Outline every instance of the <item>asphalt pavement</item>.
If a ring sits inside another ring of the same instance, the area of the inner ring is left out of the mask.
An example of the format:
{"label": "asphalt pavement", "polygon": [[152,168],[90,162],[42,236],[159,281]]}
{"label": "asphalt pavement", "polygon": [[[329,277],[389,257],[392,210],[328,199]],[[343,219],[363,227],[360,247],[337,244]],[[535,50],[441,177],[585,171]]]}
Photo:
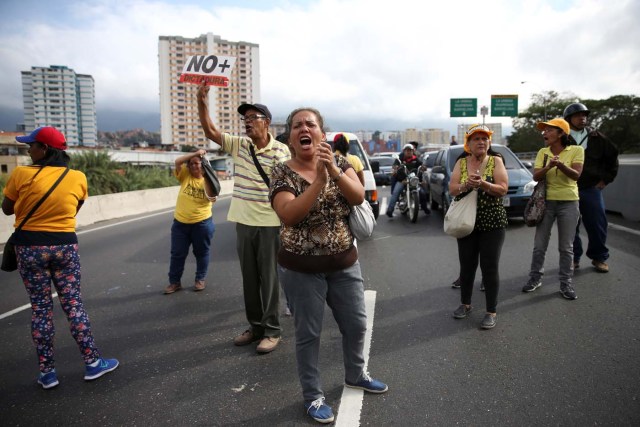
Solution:
{"label": "asphalt pavement", "polygon": [[[421,212],[416,225],[401,216],[391,219],[381,215],[372,240],[358,243],[365,288],[376,296],[368,364],[371,375],[390,384],[388,394],[363,396],[359,424],[371,426],[439,426],[640,425],[640,326],[638,277],[640,273],[640,226],[612,215],[609,236],[611,273],[596,273],[585,260],[574,278],[578,301],[567,301],[558,294],[555,232],[550,243],[543,286],[531,295],[520,292],[526,280],[534,232],[519,221],[511,221],[501,258],[501,285],[496,328],[486,331],[478,328],[484,312],[484,294],[475,286],[473,301],[475,309],[467,319],[455,320],[450,316],[459,303],[459,292],[450,286],[458,271],[456,241],[442,232],[442,214],[436,210],[429,218]],[[172,295],[163,295],[168,266],[171,211],[103,223],[79,231],[83,278],[83,295],[98,345],[105,356],[121,360],[119,369],[93,382],[84,382],[82,362],[57,302],[55,309],[57,369],[61,385],[45,392],[36,384],[37,362],[29,331],[30,315],[26,293],[17,274],[0,272],[3,294],[0,304],[0,424],[4,426],[43,425],[166,426],[217,425],[276,426],[318,425],[304,413],[296,372],[292,318],[282,316],[283,342],[272,354],[258,355],[254,346],[235,347],[231,339],[246,329],[239,267],[235,250],[235,226],[225,220],[229,199],[218,201],[213,212],[216,229],[206,291],[195,293],[191,289],[195,263],[190,256],[183,281],[184,290]],[[328,403],[332,405],[341,424],[343,381],[340,334],[327,308],[320,358],[323,385]],[[381,188],[381,198],[388,197],[388,189]]]}

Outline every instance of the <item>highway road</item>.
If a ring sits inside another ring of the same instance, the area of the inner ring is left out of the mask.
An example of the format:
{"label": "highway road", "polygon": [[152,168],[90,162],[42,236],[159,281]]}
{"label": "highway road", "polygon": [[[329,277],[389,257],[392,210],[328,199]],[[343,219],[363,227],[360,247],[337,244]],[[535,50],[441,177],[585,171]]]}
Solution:
{"label": "highway road", "polygon": [[[442,214],[436,210],[429,218],[421,213],[416,225],[404,218],[380,217],[372,240],[358,244],[372,322],[368,366],[371,375],[389,383],[389,392],[382,395],[344,394],[340,334],[327,309],[320,359],[324,391],[337,416],[336,425],[392,426],[529,426],[640,425],[640,223],[628,223],[613,215],[609,237],[611,273],[596,273],[584,259],[573,280],[579,299],[570,302],[559,296],[557,278],[557,247],[554,234],[548,252],[543,286],[533,294],[522,293],[530,261],[534,230],[517,221],[511,222],[502,255],[497,327],[487,331],[478,328],[484,312],[484,294],[476,288],[473,301],[476,309],[467,320],[453,320],[452,313],[459,303],[459,292],[449,286],[458,273],[456,241],[442,232]],[[30,313],[27,296],[18,274],[1,272],[0,329],[0,426],[58,425],[143,426],[272,426],[318,425],[304,413],[296,372],[292,318],[283,317],[283,342],[272,354],[257,355],[253,346],[234,347],[231,339],[246,328],[239,267],[235,250],[235,226],[225,220],[230,199],[222,198],[213,209],[216,231],[206,291],[196,293],[190,290],[196,262],[189,258],[181,293],[166,295],[171,211],[97,224],[79,231],[84,298],[98,345],[105,356],[118,358],[122,365],[115,371],[93,382],[83,382],[83,365],[57,300],[55,309],[57,370],[61,385],[47,392],[36,385],[37,361],[29,331]],[[381,188],[384,208],[389,189]]]}

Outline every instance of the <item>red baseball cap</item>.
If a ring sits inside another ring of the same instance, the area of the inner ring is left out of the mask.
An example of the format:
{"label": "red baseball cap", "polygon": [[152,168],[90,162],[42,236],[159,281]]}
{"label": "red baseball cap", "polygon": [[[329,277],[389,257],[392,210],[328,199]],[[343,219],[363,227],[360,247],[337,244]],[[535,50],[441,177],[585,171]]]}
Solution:
{"label": "red baseball cap", "polygon": [[39,142],[55,149],[66,150],[67,146],[65,136],[60,131],[53,127],[49,126],[41,127],[34,130],[31,134],[23,136],[16,137],[16,142],[31,144],[35,142]]}

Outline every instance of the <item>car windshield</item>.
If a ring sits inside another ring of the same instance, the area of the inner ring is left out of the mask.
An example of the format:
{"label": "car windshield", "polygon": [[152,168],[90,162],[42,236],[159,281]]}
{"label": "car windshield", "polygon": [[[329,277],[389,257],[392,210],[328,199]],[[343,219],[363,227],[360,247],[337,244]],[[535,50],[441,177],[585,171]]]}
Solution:
{"label": "car windshield", "polygon": [[[492,149],[502,155],[505,164],[506,170],[515,169],[520,169],[523,167],[511,150],[504,146],[494,145]],[[457,160],[463,151],[462,147],[450,148],[450,155],[448,160],[450,169],[452,171]]]}
{"label": "car windshield", "polygon": [[371,161],[375,161],[379,163],[379,166],[392,166],[395,160],[394,158],[390,157],[374,157],[370,158]]}

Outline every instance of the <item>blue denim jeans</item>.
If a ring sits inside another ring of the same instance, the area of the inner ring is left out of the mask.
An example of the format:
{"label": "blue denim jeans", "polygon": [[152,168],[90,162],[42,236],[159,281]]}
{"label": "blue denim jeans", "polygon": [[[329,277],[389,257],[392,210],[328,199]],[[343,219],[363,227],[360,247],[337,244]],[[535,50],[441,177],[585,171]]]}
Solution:
{"label": "blue denim jeans", "polygon": [[561,201],[547,200],[545,213],[542,220],[536,227],[531,265],[529,276],[534,279],[542,279],[544,272],[544,264],[548,245],[553,225],[557,219],[558,237],[559,263],[559,272],[558,274],[560,283],[571,284],[573,275],[573,240],[579,215],[578,201]]}
{"label": "blue denim jeans", "polygon": [[[606,245],[608,223],[605,211],[605,207],[602,192],[599,188],[595,187],[588,188],[579,190],[579,206],[583,224],[588,236],[588,243],[586,256],[591,259],[602,262],[606,261],[609,257],[609,251]],[[574,246],[574,260],[578,262],[583,253],[583,248],[582,241],[579,234],[580,223],[577,224],[573,246]]]}
{"label": "blue denim jeans", "polygon": [[387,214],[389,214],[393,213],[396,204],[400,195],[404,190],[406,186],[403,182],[397,181],[392,192],[392,195],[387,208]]}
{"label": "blue denim jeans", "polygon": [[325,303],[330,307],[342,336],[343,361],[345,370],[345,380],[352,383],[359,382],[364,372],[364,344],[366,329],[366,317],[363,281],[358,261],[353,265],[343,270],[324,274],[309,274],[294,271],[278,266],[279,276],[292,309],[295,328],[297,369],[305,401],[312,401],[324,396],[321,386],[319,368],[319,353]]}
{"label": "blue denim jeans", "polygon": [[169,275],[169,283],[180,283],[190,246],[193,246],[193,253],[196,259],[196,269],[195,280],[202,280],[206,277],[208,269],[211,240],[214,234],[215,228],[212,217],[207,219],[193,224],[188,224],[182,223],[174,219],[171,229],[171,253]]}

